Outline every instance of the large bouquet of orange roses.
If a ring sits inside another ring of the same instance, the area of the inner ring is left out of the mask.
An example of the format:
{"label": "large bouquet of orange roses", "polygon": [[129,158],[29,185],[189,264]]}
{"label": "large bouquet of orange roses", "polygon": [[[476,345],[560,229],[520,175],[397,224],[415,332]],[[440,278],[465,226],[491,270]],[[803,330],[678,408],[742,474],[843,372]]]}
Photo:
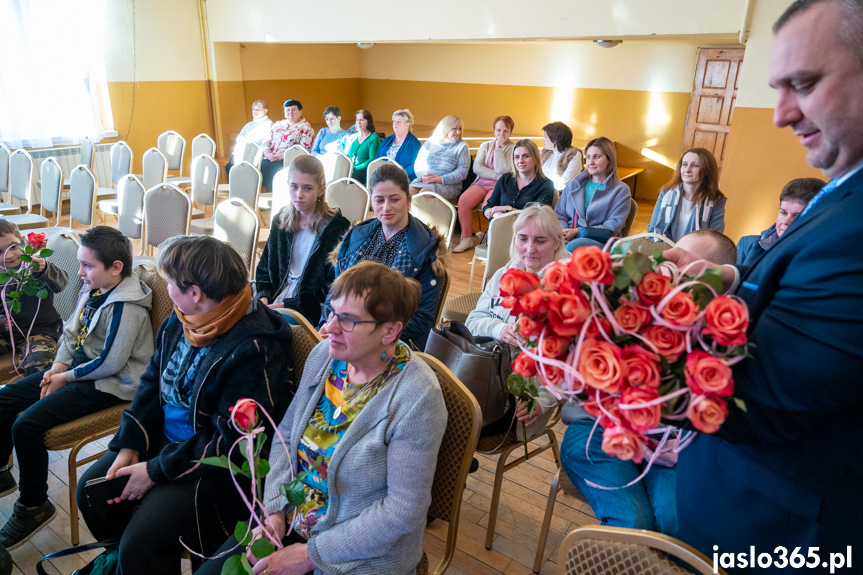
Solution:
{"label": "large bouquet of orange roses", "polygon": [[597,247],[578,247],[569,259],[549,264],[540,275],[512,268],[501,278],[502,305],[518,316],[518,332],[529,341],[513,362],[513,373],[525,378],[536,377],[559,398],[580,402],[602,428],[602,448],[607,454],[641,463],[649,434],[654,454],[681,450],[694,434],[673,434],[674,429],[690,426],[703,433],[715,433],[728,415],[727,401],[743,402],[735,398],[731,366],[745,358],[747,350],[748,309],[739,298],[721,295],[720,275],[710,270],[698,276],[687,273],[701,264],[679,269],[656,249],[652,255],[632,251],[626,243],[610,253]]}

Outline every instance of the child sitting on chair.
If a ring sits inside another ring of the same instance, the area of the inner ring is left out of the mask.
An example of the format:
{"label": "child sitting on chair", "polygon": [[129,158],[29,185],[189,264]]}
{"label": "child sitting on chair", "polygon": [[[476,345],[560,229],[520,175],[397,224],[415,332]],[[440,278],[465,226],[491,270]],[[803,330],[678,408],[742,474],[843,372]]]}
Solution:
{"label": "child sitting on chair", "polygon": [[[121,231],[105,226],[97,226],[83,234],[77,256],[84,285],[75,312],[65,324],[53,365],[46,371],[36,373],[0,389],[0,461],[8,461],[14,447],[18,457],[20,493],[11,517],[0,530],[0,544],[10,551],[19,547],[56,516],[56,509],[48,499],[48,456],[44,441],[45,432],[54,426],[74,420],[132,399],[154,349],[154,343],[149,313],[152,300],[151,290],[132,273],[132,243]],[[0,470],[0,497],[16,491],[16,483],[8,466]]]}
{"label": "child sitting on chair", "polygon": [[[0,309],[0,355],[12,353],[14,341],[15,362],[27,376],[42,372],[50,368],[57,349],[57,342],[62,332],[63,322],[53,303],[54,295],[64,289],[68,280],[67,274],[44,259],[34,256],[32,259],[34,266],[38,265],[38,271],[33,273],[33,277],[45,281],[48,293],[47,298],[41,299],[34,295],[21,294],[20,299],[21,309],[17,313],[7,308]],[[15,270],[21,266],[22,245],[24,244],[21,233],[17,225],[5,219],[0,219],[0,271]],[[7,293],[17,289],[17,285],[13,279],[7,286]]]}

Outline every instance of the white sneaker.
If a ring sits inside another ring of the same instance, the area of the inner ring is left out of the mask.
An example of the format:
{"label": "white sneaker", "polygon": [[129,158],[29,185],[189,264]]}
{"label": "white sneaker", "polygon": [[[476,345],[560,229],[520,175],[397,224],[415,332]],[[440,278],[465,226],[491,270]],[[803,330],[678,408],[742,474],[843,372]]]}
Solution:
{"label": "white sneaker", "polygon": [[463,237],[458,245],[451,250],[455,253],[460,253],[464,252],[473,247],[472,237]]}

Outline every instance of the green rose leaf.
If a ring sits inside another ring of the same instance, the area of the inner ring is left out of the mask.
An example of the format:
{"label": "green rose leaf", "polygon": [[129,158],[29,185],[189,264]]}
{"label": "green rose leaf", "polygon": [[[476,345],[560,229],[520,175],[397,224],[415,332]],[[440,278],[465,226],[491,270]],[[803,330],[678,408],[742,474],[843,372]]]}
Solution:
{"label": "green rose leaf", "polygon": [[254,556],[260,559],[271,555],[275,550],[273,545],[267,538],[263,537],[253,542],[251,546],[251,551]]}
{"label": "green rose leaf", "polygon": [[248,525],[246,521],[239,521],[236,526],[234,533],[235,537],[241,545],[246,546],[251,542],[252,536],[251,530]]}
{"label": "green rose leaf", "polygon": [[295,480],[282,486],[282,493],[291,504],[295,507],[297,507],[305,502],[305,494],[303,485],[297,478]]}
{"label": "green rose leaf", "polygon": [[54,254],[53,250],[47,249],[42,249],[39,254],[39,257],[45,258],[50,256]]}
{"label": "green rose leaf", "polygon": [[37,286],[36,286],[32,284],[27,284],[23,289],[24,294],[28,296],[34,296],[38,290]]}
{"label": "green rose leaf", "polygon": [[21,305],[20,301],[16,300],[12,305],[11,308],[14,314],[15,313],[20,313],[21,309]]}
{"label": "green rose leaf", "polygon": [[270,466],[269,462],[265,459],[257,459],[255,463],[255,470],[256,478],[260,480],[268,474],[270,470]]}
{"label": "green rose leaf", "polygon": [[39,299],[46,299],[48,296],[48,291],[46,288],[42,288],[38,290],[36,294]]}
{"label": "green rose leaf", "polygon": [[242,559],[245,555],[240,554],[238,555],[234,555],[229,557],[224,564],[220,572],[221,575],[246,575],[249,573],[242,564]]}
{"label": "green rose leaf", "polygon": [[25,254],[21,254],[19,257],[19,259],[23,262],[32,262],[32,257],[29,255]]}

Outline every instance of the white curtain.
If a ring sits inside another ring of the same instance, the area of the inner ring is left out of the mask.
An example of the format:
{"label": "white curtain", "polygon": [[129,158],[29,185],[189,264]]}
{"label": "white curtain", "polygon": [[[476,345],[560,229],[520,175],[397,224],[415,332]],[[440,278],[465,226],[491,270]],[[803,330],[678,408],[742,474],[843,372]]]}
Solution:
{"label": "white curtain", "polygon": [[103,29],[105,18],[105,0],[0,0],[0,138],[9,148],[32,147],[49,147],[53,145],[77,143],[86,135],[97,142],[105,135],[101,119],[98,85],[106,89],[103,50]]}

